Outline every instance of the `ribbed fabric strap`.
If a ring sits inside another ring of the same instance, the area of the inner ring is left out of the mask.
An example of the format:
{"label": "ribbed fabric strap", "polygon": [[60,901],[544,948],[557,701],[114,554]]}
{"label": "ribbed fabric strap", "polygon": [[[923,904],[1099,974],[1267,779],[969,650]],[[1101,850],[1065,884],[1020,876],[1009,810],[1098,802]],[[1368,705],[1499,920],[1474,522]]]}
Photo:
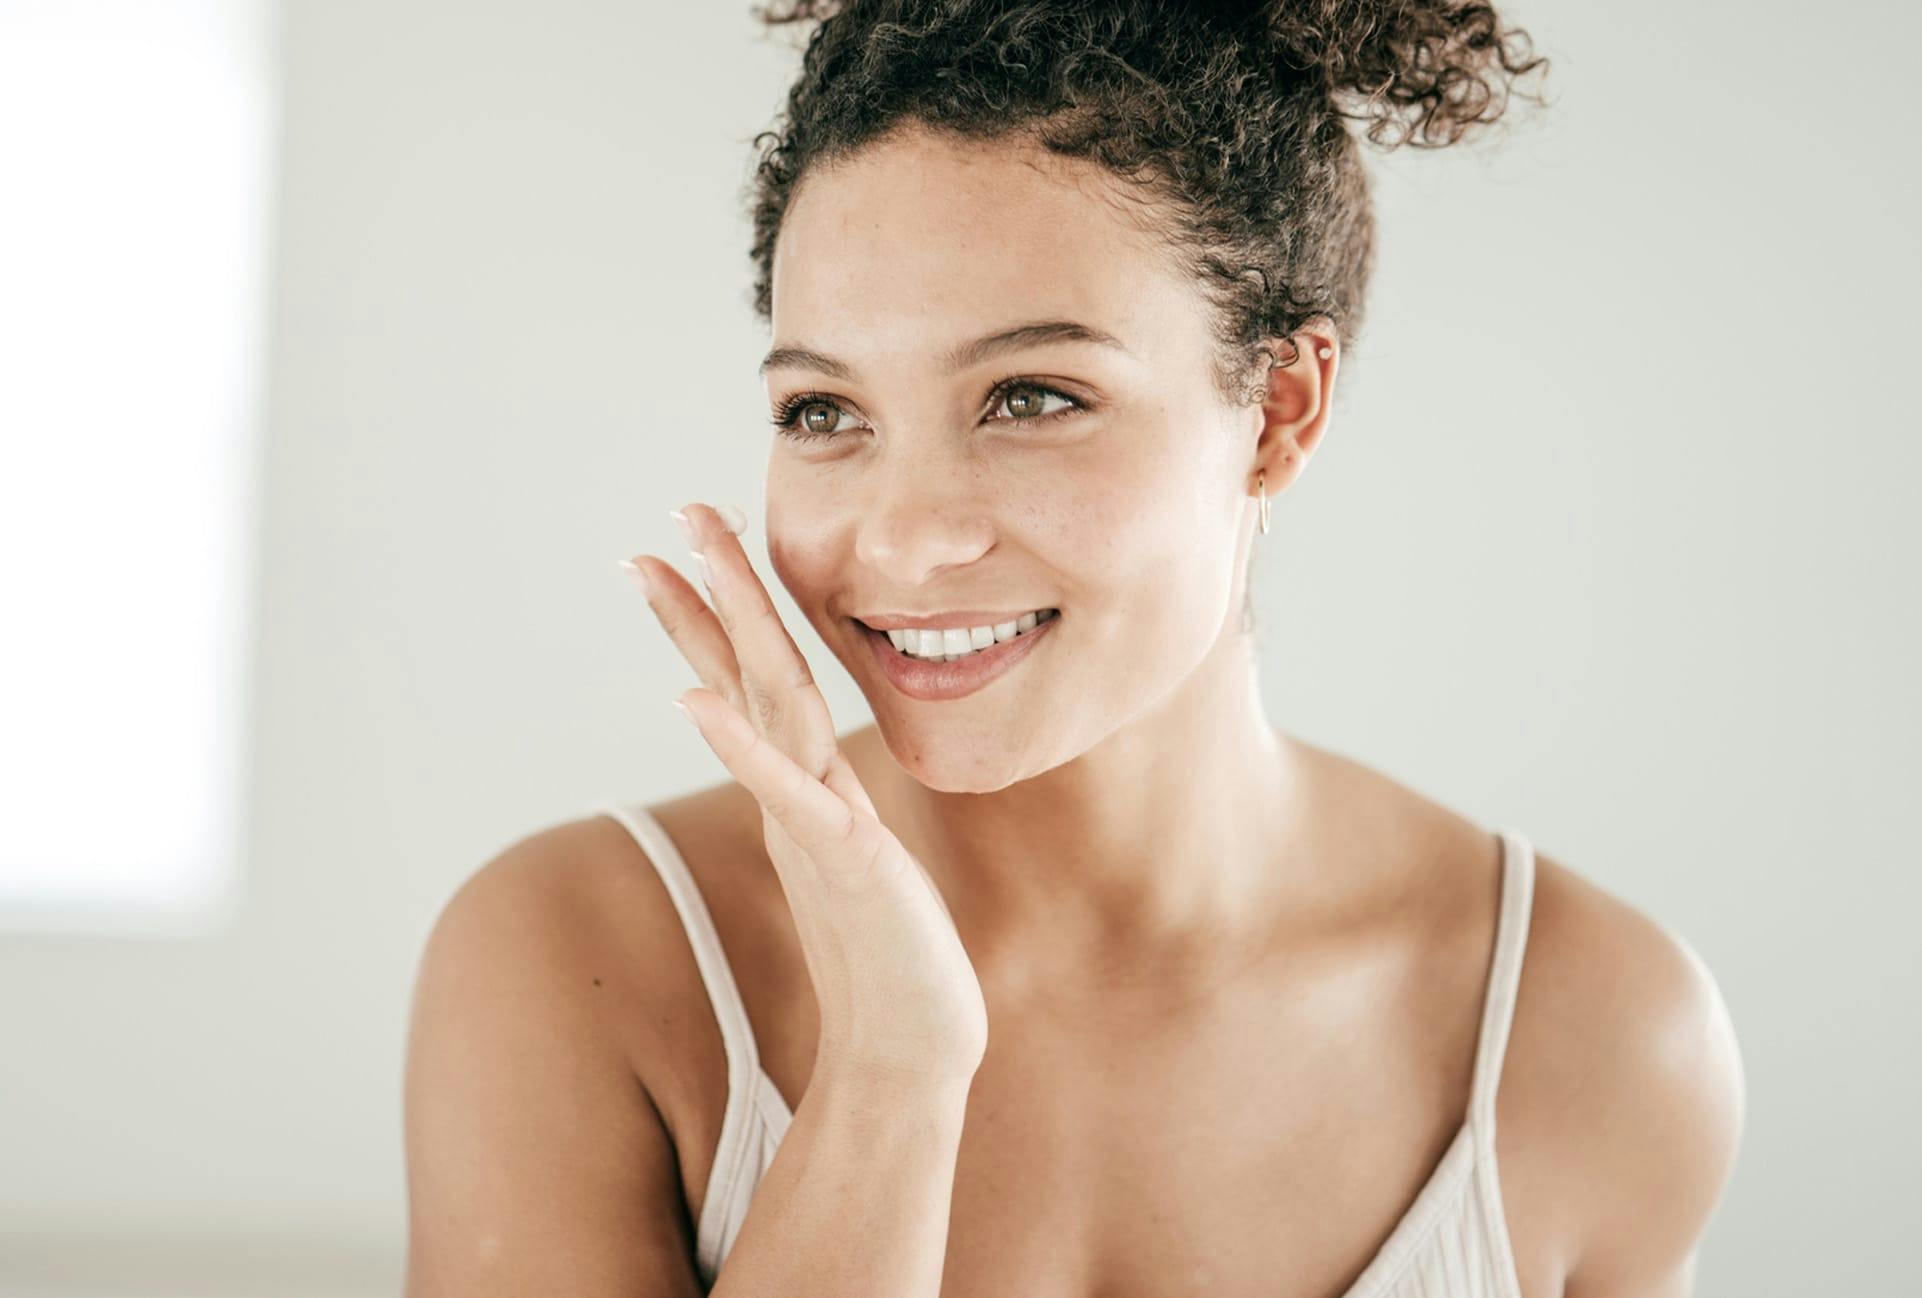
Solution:
{"label": "ribbed fabric strap", "polygon": [[1484,1139],[1493,1140],[1494,1106],[1511,1026],[1531,916],[1534,870],[1532,845],[1517,831],[1504,827],[1498,831],[1503,844],[1503,879],[1498,923],[1479,1032],[1469,1117]]}
{"label": "ribbed fabric strap", "polygon": [[750,1123],[761,1068],[750,1022],[709,911],[685,861],[660,822],[643,805],[608,802],[595,809],[621,823],[642,847],[663,881],[685,929],[723,1039],[728,1068],[728,1092],[724,1120],[697,1227],[697,1256],[707,1275],[718,1269],[733,1189],[752,1150]]}

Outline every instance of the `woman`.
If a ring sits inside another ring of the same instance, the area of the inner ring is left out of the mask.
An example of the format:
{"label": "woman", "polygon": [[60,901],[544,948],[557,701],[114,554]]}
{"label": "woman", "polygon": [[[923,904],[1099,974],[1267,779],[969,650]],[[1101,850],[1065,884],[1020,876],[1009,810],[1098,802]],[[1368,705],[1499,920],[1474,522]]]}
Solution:
{"label": "woman", "polygon": [[1740,1061],[1715,984],[1683,941],[1503,828],[1492,830],[1267,722],[1247,618],[1248,564],[1272,510],[1325,438],[1336,374],[1359,329],[1374,243],[1355,120],[1375,143],[1446,144],[1499,115],[1513,79],[1541,63],[1487,5],[1435,0],[1296,0],[1256,5],[900,0],[799,6],[767,19],[818,23],[755,192],[757,301],[776,342],[763,365],[774,420],[765,524],[771,568],[871,704],[876,723],[841,736],[740,540],[746,519],[699,503],[679,510],[702,586],[653,555],[631,561],[652,608],[704,684],[679,700],[734,779],[656,806],[620,805],[517,842],[465,883],[435,926],[416,989],[408,1083],[412,1293],[646,1296],[1207,1294],[1637,1298],[1690,1293],[1694,1253],[1733,1160],[1741,1122]]}

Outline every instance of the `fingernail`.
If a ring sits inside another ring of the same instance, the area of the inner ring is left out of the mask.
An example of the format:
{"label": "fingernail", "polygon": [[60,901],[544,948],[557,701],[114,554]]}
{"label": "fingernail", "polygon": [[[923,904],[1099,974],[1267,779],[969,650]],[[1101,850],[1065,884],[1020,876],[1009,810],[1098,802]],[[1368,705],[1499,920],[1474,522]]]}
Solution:
{"label": "fingernail", "polygon": [[690,722],[695,722],[698,728],[698,723],[689,708],[677,698],[672,700],[673,704]]}
{"label": "fingernail", "polygon": [[747,523],[745,512],[730,504],[715,506],[716,511],[729,531],[738,536],[744,533]]}
{"label": "fingernail", "polygon": [[703,581],[711,593],[713,585],[712,569],[708,560],[703,552],[696,550],[693,555]]}
{"label": "fingernail", "polygon": [[640,587],[645,596],[651,601],[654,593],[652,583],[646,571],[639,565],[628,559],[619,559],[618,563],[620,567],[626,570]]}
{"label": "fingernail", "polygon": [[684,539],[691,549],[698,549],[698,543],[690,521],[682,510],[672,508],[668,513],[682,533]]}

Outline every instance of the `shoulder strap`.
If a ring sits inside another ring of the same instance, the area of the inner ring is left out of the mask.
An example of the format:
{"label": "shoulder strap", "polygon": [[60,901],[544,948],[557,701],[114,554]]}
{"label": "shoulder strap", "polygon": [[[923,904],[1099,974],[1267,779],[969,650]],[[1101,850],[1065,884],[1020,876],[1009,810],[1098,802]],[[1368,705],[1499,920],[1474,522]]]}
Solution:
{"label": "shoulder strap", "polygon": [[1482,1132],[1484,1139],[1492,1139],[1496,1096],[1511,1026],[1531,916],[1535,862],[1532,844],[1516,830],[1502,827],[1498,832],[1503,848],[1502,890],[1498,920],[1479,1032],[1471,1089],[1469,1120]]}
{"label": "shoulder strap", "polygon": [[621,823],[634,837],[662,879],[683,924],[722,1035],[729,1066],[730,1086],[738,1093],[750,1092],[759,1061],[750,1021],[710,914],[688,865],[659,820],[640,803],[607,803],[596,809]]}
{"label": "shoulder strap", "polygon": [[751,1159],[764,1138],[753,1120],[760,1065],[750,1022],[709,911],[687,864],[660,821],[640,803],[607,802],[595,809],[623,825],[637,841],[663,881],[685,929],[722,1035],[728,1064],[728,1092],[722,1127],[696,1226],[696,1253],[699,1273],[710,1285],[747,1210],[742,1178],[753,1173]]}

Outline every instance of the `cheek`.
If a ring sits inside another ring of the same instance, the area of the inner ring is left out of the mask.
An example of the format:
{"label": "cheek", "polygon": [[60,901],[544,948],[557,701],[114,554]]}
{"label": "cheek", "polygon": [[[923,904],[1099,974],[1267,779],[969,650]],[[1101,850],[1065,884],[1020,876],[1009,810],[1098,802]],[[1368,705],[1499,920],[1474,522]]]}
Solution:
{"label": "cheek", "polygon": [[1101,574],[1096,580],[1167,589],[1216,567],[1205,555],[1234,542],[1228,531],[1211,523],[1221,512],[1209,503],[1213,476],[1191,460],[1163,455],[1142,455],[1134,458],[1110,457],[1098,464],[1085,464],[1060,479],[1060,487],[1040,498],[1052,544],[1058,553],[1074,556],[1071,566]]}
{"label": "cheek", "polygon": [[1100,622],[1099,633],[1141,655],[1143,660],[1170,654],[1184,658],[1214,640],[1231,599],[1236,538],[1233,518],[1222,508],[1216,472],[1193,455],[1177,458],[1159,457],[1081,480],[1082,488],[1059,503],[1061,531],[1056,548],[1089,601],[1082,611]]}
{"label": "cheek", "polygon": [[771,567],[799,602],[807,606],[803,593],[824,590],[840,559],[834,548],[842,543],[845,522],[833,492],[824,489],[818,479],[783,465],[777,456],[770,466],[766,487],[766,544]]}
{"label": "cheek", "polygon": [[1162,547],[1168,506],[1157,483],[1157,465],[1150,458],[1121,449],[1121,438],[1111,437],[1075,449],[1073,454],[1046,466],[1046,473],[1029,473],[1009,497],[1018,497],[1020,507],[1001,511],[1007,523],[1025,535],[1041,553],[1057,557],[1064,571],[1089,580],[1096,589],[1106,584],[1103,575],[1124,572],[1143,555]]}
{"label": "cheek", "polygon": [[817,534],[805,528],[797,528],[792,523],[778,521],[770,514],[767,540],[768,562],[775,576],[802,609],[811,609],[819,597],[827,592],[836,565]]}

